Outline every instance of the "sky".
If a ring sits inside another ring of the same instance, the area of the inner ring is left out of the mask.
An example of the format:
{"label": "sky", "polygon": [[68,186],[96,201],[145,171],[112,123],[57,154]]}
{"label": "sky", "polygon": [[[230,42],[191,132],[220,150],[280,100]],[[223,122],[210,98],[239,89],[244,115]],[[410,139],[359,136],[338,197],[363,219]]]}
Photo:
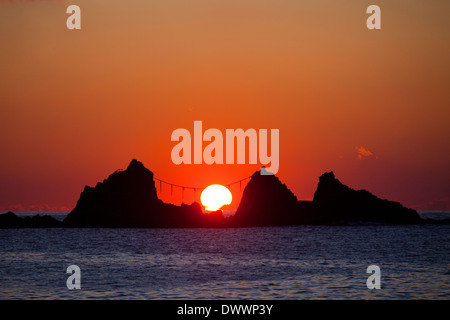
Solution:
{"label": "sky", "polygon": [[[202,187],[213,183],[226,184],[248,176],[260,168],[260,164],[173,164],[170,153],[176,142],[170,141],[174,129],[184,128],[193,133],[194,121],[202,121],[204,129],[278,129],[280,136],[278,177],[302,200],[312,200],[321,173],[332,171],[341,182],[355,189],[365,189],[380,197],[396,201],[418,210],[450,210],[450,154],[449,149],[450,85],[450,2],[445,0],[370,0],[158,0],[36,1],[2,0],[0,6],[0,211],[72,210],[85,185],[93,186],[118,169],[125,169],[133,157],[138,159],[160,179],[180,185]],[[165,186],[158,195],[165,201],[174,203],[198,201],[200,194],[183,193]],[[381,30],[368,30],[366,8],[373,3],[381,7]],[[81,8],[81,30],[68,30],[66,8],[73,3]],[[234,198],[230,210],[237,208],[241,194],[238,184],[231,189]]]}

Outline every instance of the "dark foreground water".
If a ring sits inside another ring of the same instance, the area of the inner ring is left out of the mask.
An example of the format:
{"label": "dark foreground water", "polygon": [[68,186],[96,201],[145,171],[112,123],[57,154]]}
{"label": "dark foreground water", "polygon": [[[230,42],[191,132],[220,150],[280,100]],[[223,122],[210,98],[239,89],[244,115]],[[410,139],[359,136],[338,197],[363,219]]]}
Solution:
{"label": "dark foreground water", "polygon": [[[450,282],[449,245],[450,225],[422,225],[418,226],[310,226],[224,229],[22,229],[0,230],[0,299],[228,299],[450,299]],[[369,290],[366,285],[368,266],[375,264],[381,268],[381,290]],[[66,285],[68,265],[78,265],[81,270],[81,290],[69,290]]]}

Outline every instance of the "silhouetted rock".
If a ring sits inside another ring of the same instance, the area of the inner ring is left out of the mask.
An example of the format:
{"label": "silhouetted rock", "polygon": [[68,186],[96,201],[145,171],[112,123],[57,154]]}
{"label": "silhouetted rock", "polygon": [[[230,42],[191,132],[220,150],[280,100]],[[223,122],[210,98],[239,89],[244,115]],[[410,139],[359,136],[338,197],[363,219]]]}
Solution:
{"label": "silhouetted rock", "polygon": [[297,201],[293,193],[273,175],[260,175],[259,171],[252,175],[251,179],[244,191],[241,202],[233,220],[235,226],[259,226],[282,225],[317,224],[334,224],[381,223],[398,223],[405,224],[423,222],[415,210],[406,208],[397,202],[383,200],[364,190],[356,191],[344,185],[336,179],[333,172],[323,174],[319,179],[319,183],[313,201]]}
{"label": "silhouetted rock", "polygon": [[281,182],[275,175],[261,175],[259,170],[252,175],[250,182],[245,187],[241,201],[235,214],[232,218],[234,226],[264,226],[287,225],[300,224],[300,215],[298,211],[299,205],[297,198],[287,186]]}
{"label": "silhouetted rock", "polygon": [[140,227],[144,228],[151,227],[194,227],[223,226],[225,222],[223,215],[219,218],[211,219],[204,215],[199,204],[195,203],[190,205],[182,204],[181,206],[165,203],[158,199],[152,172],[143,166],[141,162],[133,159],[125,171],[116,171],[101,183],[99,182],[94,188],[86,186],[73,210],[63,221],[65,226],[72,227]]}
{"label": "silhouetted rock", "polygon": [[311,220],[315,223],[338,224],[349,222],[369,222],[407,224],[412,223],[418,223],[422,220],[415,210],[403,207],[400,203],[379,198],[365,190],[354,190],[343,184],[335,177],[333,172],[328,172],[319,177],[319,183],[314,195],[313,204],[314,215]]}
{"label": "silhouetted rock", "polygon": [[18,228],[23,227],[23,219],[19,218],[17,215],[10,211],[10,212],[5,213],[0,215],[0,228]]}
{"label": "silhouetted rock", "polygon": [[42,216],[38,215],[32,216],[33,217],[28,216],[23,218],[18,217],[17,215],[12,212],[8,212],[0,215],[0,228],[50,228],[61,227],[62,223],[56,219],[47,215]]}
{"label": "silhouetted rock", "polygon": [[213,213],[204,214],[199,203],[178,206],[162,202],[157,196],[152,172],[143,166],[141,162],[133,159],[125,171],[117,171],[93,188],[86,186],[79,199],[75,208],[64,220],[64,225],[72,227],[213,227],[272,226],[314,224],[383,223],[420,223],[421,219],[416,211],[404,207],[398,203],[381,199],[364,190],[356,191],[344,185],[334,177],[333,172],[323,174],[319,179],[319,183],[313,201],[298,201],[294,193],[274,175],[261,175],[260,171],[255,172],[244,190],[241,202],[234,216],[225,219],[221,210]]}
{"label": "silhouetted rock", "polygon": [[44,215],[42,216],[38,215],[25,217],[24,220],[25,227],[30,228],[55,228],[62,227],[62,222],[48,215]]}

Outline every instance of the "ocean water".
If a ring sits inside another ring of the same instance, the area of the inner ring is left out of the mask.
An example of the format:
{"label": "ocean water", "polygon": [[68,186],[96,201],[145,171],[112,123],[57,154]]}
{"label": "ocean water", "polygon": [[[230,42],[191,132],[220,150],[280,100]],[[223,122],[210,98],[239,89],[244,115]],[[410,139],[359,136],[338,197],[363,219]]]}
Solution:
{"label": "ocean water", "polygon": [[[409,226],[308,226],[220,229],[16,229],[0,230],[0,299],[445,299],[450,300],[449,225],[413,225]],[[81,290],[69,290],[65,284],[69,275],[65,271],[70,264],[81,268]],[[368,265],[378,265],[381,271],[381,289],[368,290],[366,281],[370,274],[366,273]]]}

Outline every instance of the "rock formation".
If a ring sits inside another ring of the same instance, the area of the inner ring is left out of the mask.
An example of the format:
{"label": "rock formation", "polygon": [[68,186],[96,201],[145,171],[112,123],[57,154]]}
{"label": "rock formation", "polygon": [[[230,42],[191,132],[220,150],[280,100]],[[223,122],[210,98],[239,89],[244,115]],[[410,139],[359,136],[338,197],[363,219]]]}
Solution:
{"label": "rock formation", "polygon": [[415,210],[409,209],[396,202],[381,199],[365,190],[353,190],[336,179],[333,172],[325,173],[319,178],[319,183],[313,201],[298,201],[292,192],[274,176],[260,175],[259,171],[252,175],[252,179],[245,188],[241,202],[234,218],[234,225],[238,226],[281,225],[320,224],[379,223],[395,223],[399,224],[420,223],[421,219]]}
{"label": "rock formation", "polygon": [[235,214],[232,218],[232,222],[234,226],[262,226],[285,225],[290,225],[299,224],[298,201],[296,197],[291,190],[274,175],[261,175],[259,170],[252,175],[251,179],[244,189],[241,201]]}
{"label": "rock formation", "polygon": [[18,216],[12,212],[8,212],[0,215],[0,228],[48,228],[61,227],[62,223],[56,219],[47,215],[41,216],[37,215],[30,217],[26,217],[22,218]]}
{"label": "rock formation", "polygon": [[94,187],[86,186],[80,196],[75,208],[63,221],[65,227],[140,227],[144,228],[153,227],[193,227],[222,226],[226,219],[221,215],[209,215],[203,214],[201,207],[198,203],[178,206],[162,202],[158,197],[153,178],[153,173],[143,166],[141,162],[133,159],[125,171],[116,171],[105,180]]}
{"label": "rock formation", "polygon": [[405,224],[414,223],[418,223],[422,220],[415,210],[403,207],[400,203],[379,198],[365,190],[354,190],[343,184],[336,178],[333,172],[328,172],[319,177],[319,182],[313,200],[313,208],[314,216],[311,220],[316,223],[326,223],[367,222]]}

